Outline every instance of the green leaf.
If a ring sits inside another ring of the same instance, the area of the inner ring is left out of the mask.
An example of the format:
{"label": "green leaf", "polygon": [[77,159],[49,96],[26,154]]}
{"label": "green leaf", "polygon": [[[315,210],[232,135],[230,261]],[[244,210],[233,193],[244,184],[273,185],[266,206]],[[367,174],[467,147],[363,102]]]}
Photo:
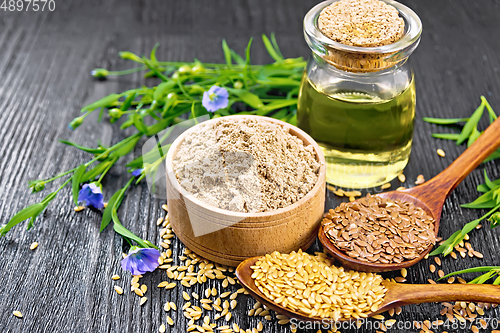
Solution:
{"label": "green leaf", "polygon": [[111,94],[101,99],[82,108],[81,111],[82,112],[92,111],[98,108],[111,106],[111,104],[117,101],[121,96],[121,94]]}
{"label": "green leaf", "polygon": [[226,87],[227,90],[238,97],[245,103],[255,109],[259,109],[264,107],[264,104],[258,96],[246,90],[242,89],[238,89]]}
{"label": "green leaf", "polygon": [[280,100],[273,102],[271,102],[267,104],[259,110],[258,110],[256,114],[259,115],[266,115],[270,112],[274,110],[280,109],[285,107],[297,105],[297,100],[295,99],[291,99],[289,100]]}
{"label": "green leaf", "polygon": [[111,163],[114,163],[110,160],[106,160],[98,164],[93,168],[84,173],[81,177],[80,182],[80,183],[85,182],[89,180],[92,180],[103,172],[109,167]]}
{"label": "green leaf", "polygon": [[149,248],[150,246],[144,242],[141,238],[137,236],[127,229],[121,224],[117,215],[117,213],[116,209],[113,209],[112,212],[113,228],[117,233],[125,237],[129,238],[133,240],[141,247],[145,248]]}
{"label": "green leaf", "polygon": [[21,222],[30,218],[36,218],[45,208],[47,206],[41,203],[36,203],[25,208],[20,211],[12,217],[6,225],[0,228],[0,236],[4,235],[13,227]]}
{"label": "green leaf", "polygon": [[433,137],[438,139],[453,140],[455,141],[459,139],[460,134],[456,133],[433,133],[432,136]]}
{"label": "green leaf", "polygon": [[66,145],[72,146],[85,152],[92,154],[101,154],[107,149],[101,148],[91,148],[85,147],[69,141],[64,140],[60,140],[58,141]]}
{"label": "green leaf", "polygon": [[488,158],[487,158],[481,163],[484,163],[500,158],[500,149],[497,150],[491,154]]}
{"label": "green leaf", "polygon": [[175,81],[171,80],[166,82],[161,82],[156,88],[153,95],[154,100],[158,101],[162,99],[168,91],[174,87],[175,87],[176,83]]}
{"label": "green leaf", "polygon": [[468,273],[483,272],[485,272],[493,270],[499,270],[500,268],[500,266],[482,266],[480,267],[476,267],[462,270],[453,272],[446,275],[442,278],[439,280],[447,278],[451,276]]}
{"label": "green leaf", "polygon": [[458,140],[457,141],[457,145],[459,145],[463,143],[470,136],[473,131],[473,128],[476,127],[481,118],[482,115],[485,107],[484,103],[481,103],[480,105],[474,112],[470,118],[466,123],[463,128]]}
{"label": "green leaf", "polygon": [[494,196],[494,192],[495,191],[491,190],[482,195],[472,202],[460,205],[462,206],[460,207],[467,208],[479,209],[482,208],[491,208],[495,206]]}
{"label": "green leaf", "polygon": [[245,65],[245,60],[237,53],[234,50],[230,49],[231,56],[238,65]]}
{"label": "green leaf", "polygon": [[142,57],[142,59],[144,63],[151,71],[155,73],[156,76],[162,80],[162,81],[167,82],[169,79],[164,75],[148,60],[144,57]]}
{"label": "green leaf", "polygon": [[462,228],[461,233],[464,236],[470,232],[475,229],[482,219],[477,219],[468,223]]}
{"label": "green leaf", "polygon": [[423,121],[434,124],[444,125],[448,125],[455,124],[462,122],[466,122],[471,118],[439,118],[423,117]]}
{"label": "green leaf", "polygon": [[108,203],[103,213],[100,229],[100,232],[102,232],[112,220],[112,211],[115,206],[116,201],[122,191],[122,189],[121,189],[116,192],[113,195],[108,202]]}
{"label": "green leaf", "polygon": [[487,169],[484,169],[484,173],[485,183],[489,188],[490,189],[492,189],[496,187],[496,185],[491,181],[487,175],[486,170]]}
{"label": "green leaf", "polygon": [[265,34],[262,34],[262,39],[265,46],[269,54],[275,61],[279,62],[283,60],[283,58],[274,48],[271,42]]}
{"label": "green leaf", "polygon": [[[481,184],[477,186],[477,191],[483,193],[489,192],[488,191],[493,188],[489,188],[486,184]],[[500,185],[500,179],[496,179],[498,180],[492,181],[492,182],[494,186],[492,187],[494,188]]]}
{"label": "green leaf", "polygon": [[274,31],[272,34],[271,32],[271,39],[273,46],[275,50],[279,55],[282,58],[284,58],[281,52],[275,37]]}
{"label": "green leaf", "polygon": [[480,276],[469,282],[471,284],[482,284],[492,277],[493,274],[494,276],[494,272],[492,271],[490,271]]}
{"label": "green leaf", "polygon": [[470,147],[479,137],[483,133],[477,130],[477,126],[475,126],[471,134],[468,139],[467,146],[468,147]]}
{"label": "green leaf", "polygon": [[492,284],[495,285],[500,285],[500,275],[499,275]]}
{"label": "green leaf", "polygon": [[229,48],[225,39],[223,39],[222,44],[224,55],[226,63],[230,69],[231,67],[232,69],[231,51],[231,49]]}
{"label": "green leaf", "polygon": [[123,111],[127,111],[130,107],[137,96],[137,92],[133,92],[128,95],[127,96],[125,100],[121,106],[120,105],[120,110]]}
{"label": "green leaf", "polygon": [[81,164],[75,171],[72,178],[72,192],[73,200],[75,205],[78,205],[78,198],[82,176],[84,175],[86,168],[85,164]]}
{"label": "green leaf", "polygon": [[483,103],[484,103],[489,114],[489,118],[490,124],[495,120],[497,119],[497,116],[493,110],[491,106],[484,96],[481,96],[481,99]]}
{"label": "green leaf", "polygon": [[155,64],[159,63],[158,62],[156,58],[156,52],[158,48],[161,45],[158,43],[156,43],[152,50],[150,54],[150,58],[153,63]]}
{"label": "green leaf", "polygon": [[453,249],[453,244],[455,240],[461,237],[461,230],[458,230],[453,234],[444,242],[428,255],[433,256],[441,254],[447,255],[452,252],[450,251],[444,251],[451,246],[451,249]]}
{"label": "green leaf", "polygon": [[147,133],[147,127],[144,123],[142,116],[138,113],[135,113],[133,116],[134,125],[138,131],[144,134]]}
{"label": "green leaf", "polygon": [[[127,142],[122,145],[111,153],[110,156],[112,158],[125,156],[126,155],[133,150],[142,136],[136,134],[136,135],[129,137]],[[127,140],[126,138],[124,141]]]}

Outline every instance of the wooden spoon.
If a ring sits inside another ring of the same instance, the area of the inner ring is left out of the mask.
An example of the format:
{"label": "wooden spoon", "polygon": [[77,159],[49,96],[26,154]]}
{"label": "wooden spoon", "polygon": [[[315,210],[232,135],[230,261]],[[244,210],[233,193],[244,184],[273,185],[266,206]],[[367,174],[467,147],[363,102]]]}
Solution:
{"label": "wooden spoon", "polygon": [[[388,281],[382,282],[387,289],[386,294],[382,303],[376,312],[367,313],[369,317],[403,305],[436,302],[446,302],[455,301],[478,302],[495,303],[500,304],[500,286],[473,284],[401,284]],[[309,317],[273,302],[260,292],[251,276],[253,272],[251,267],[262,257],[254,257],[246,260],[239,264],[236,270],[236,275],[243,286],[255,299],[277,312],[290,318],[295,318],[302,321],[321,321],[325,318],[315,317]],[[342,322],[347,319],[341,319]]]}
{"label": "wooden spoon", "polygon": [[[410,189],[393,191],[377,194],[380,197],[410,202],[423,209],[435,220],[435,234],[438,234],[440,219],[444,202],[453,189],[486,158],[500,146],[500,118],[493,122],[477,140],[467,149],[451,164],[444,170],[436,176],[423,184]],[[340,250],[330,241],[323,231],[322,226],[319,231],[319,239],[327,251],[345,267],[360,271],[379,272],[391,271],[412,266],[417,263],[427,255],[431,250],[433,245],[423,252],[417,258],[399,263],[392,263],[388,264],[364,262],[351,257]]]}

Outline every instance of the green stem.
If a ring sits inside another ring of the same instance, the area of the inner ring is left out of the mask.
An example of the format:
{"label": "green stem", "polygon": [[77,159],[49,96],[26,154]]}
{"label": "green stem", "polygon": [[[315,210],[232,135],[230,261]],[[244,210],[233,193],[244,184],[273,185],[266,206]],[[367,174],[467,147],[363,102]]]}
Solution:
{"label": "green stem", "polygon": [[99,184],[101,184],[101,182],[104,177],[110,169],[116,162],[119,159],[117,158],[116,158],[112,160],[112,164],[111,162],[107,167],[102,173],[100,177],[97,182]]}
{"label": "green stem", "polygon": [[141,66],[141,67],[132,68],[127,70],[117,71],[110,71],[108,72],[108,76],[115,76],[131,74],[137,72],[144,70],[148,67],[144,66]]}

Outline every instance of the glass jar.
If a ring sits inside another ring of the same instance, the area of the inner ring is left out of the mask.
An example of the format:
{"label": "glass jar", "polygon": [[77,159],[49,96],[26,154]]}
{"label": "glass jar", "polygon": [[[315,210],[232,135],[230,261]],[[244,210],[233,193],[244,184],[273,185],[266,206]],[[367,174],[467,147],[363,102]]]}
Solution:
{"label": "glass jar", "polygon": [[324,151],[327,164],[327,182],[336,185],[348,188],[363,188],[376,186],[394,179],[404,168],[408,162],[411,149],[415,111],[415,86],[414,77],[408,59],[419,43],[422,29],[421,21],[411,9],[395,1],[384,1],[396,8],[406,24],[403,36],[392,44],[374,47],[364,47],[345,45],[334,41],[322,34],[317,25],[319,15],[323,8],[338,0],[328,0],[313,7],[306,15],[304,21],[304,33],[306,41],[313,52],[303,76],[298,99],[297,120],[298,126],[314,138]]}

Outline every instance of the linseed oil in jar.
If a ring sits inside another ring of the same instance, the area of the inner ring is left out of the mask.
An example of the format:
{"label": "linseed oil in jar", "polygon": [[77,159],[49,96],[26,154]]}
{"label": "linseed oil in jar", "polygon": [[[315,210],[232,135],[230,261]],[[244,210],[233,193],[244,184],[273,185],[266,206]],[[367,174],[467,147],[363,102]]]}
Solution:
{"label": "linseed oil in jar", "polygon": [[[304,20],[304,29],[306,40],[314,53],[304,73],[299,94],[297,117],[298,126],[312,136],[324,151],[327,164],[327,182],[349,188],[360,188],[377,186],[393,179],[402,171],[408,162],[411,149],[415,111],[415,84],[408,58],[420,41],[421,23],[415,13],[408,8],[396,2],[387,3],[377,0],[331,0],[319,4],[308,12]],[[370,27],[365,32],[362,27]]]}

